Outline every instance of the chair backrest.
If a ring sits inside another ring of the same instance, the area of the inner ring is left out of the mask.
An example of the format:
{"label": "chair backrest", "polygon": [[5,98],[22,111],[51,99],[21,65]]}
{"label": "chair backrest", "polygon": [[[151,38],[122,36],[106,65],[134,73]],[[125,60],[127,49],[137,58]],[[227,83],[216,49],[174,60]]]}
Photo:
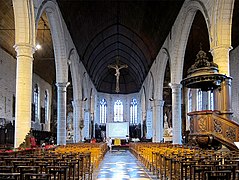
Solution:
{"label": "chair backrest", "polygon": [[207,180],[230,180],[231,178],[231,174],[232,172],[228,170],[224,170],[220,171],[205,171],[204,174],[204,179]]}
{"label": "chair backrest", "polygon": [[25,180],[50,180],[51,179],[51,175],[49,174],[38,174],[32,173],[28,173],[26,174],[25,175]]}
{"label": "chair backrest", "polygon": [[0,173],[12,173],[14,168],[14,166],[0,166]]}
{"label": "chair backrest", "polygon": [[47,174],[51,174],[51,177],[55,177],[52,179],[57,180],[55,179],[61,180],[65,180],[69,177],[67,176],[68,174],[68,166],[48,166],[47,169]]}
{"label": "chair backrest", "polygon": [[0,179],[3,180],[20,180],[20,173],[0,173]]}

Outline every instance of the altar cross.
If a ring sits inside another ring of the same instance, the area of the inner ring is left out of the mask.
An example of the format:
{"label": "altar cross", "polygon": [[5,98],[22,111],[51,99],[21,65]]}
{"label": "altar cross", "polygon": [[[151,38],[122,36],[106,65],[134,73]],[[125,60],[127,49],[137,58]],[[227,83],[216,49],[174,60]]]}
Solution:
{"label": "altar cross", "polygon": [[116,70],[115,77],[116,75],[116,88],[115,92],[118,93],[120,92],[119,84],[120,70],[120,69],[124,68],[128,68],[128,65],[126,64],[121,64],[120,65],[119,60],[117,56],[116,62],[117,63],[108,65],[108,68],[112,68]]}

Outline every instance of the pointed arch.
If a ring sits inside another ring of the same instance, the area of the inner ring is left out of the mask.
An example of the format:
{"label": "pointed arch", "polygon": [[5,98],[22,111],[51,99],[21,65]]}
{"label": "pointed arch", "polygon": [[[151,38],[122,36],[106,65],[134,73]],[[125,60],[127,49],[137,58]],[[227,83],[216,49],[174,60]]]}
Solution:
{"label": "pointed arch", "polygon": [[68,73],[67,57],[66,50],[65,37],[63,25],[63,19],[61,18],[61,14],[57,4],[56,1],[50,0],[44,0],[38,8],[35,22],[36,30],[40,18],[43,12],[45,11],[50,25],[50,32],[51,30],[53,44],[55,60],[56,70],[57,77],[56,75],[56,82],[67,82],[68,80]]}
{"label": "pointed arch", "polygon": [[[142,112],[145,112],[146,114],[146,93],[145,86],[143,86],[141,92],[141,98],[140,99]],[[145,117],[142,117],[142,121],[144,118]],[[145,118],[146,120],[146,117]]]}
{"label": "pointed arch", "polygon": [[217,46],[222,46],[220,45],[228,46],[228,49],[231,45],[231,34],[232,24],[233,12],[234,4],[235,0],[229,0],[225,1],[215,1],[212,12],[212,18],[213,20],[211,26],[214,27],[210,29],[211,33],[211,49],[212,49]]}
{"label": "pointed arch", "polygon": [[155,86],[154,77],[152,71],[150,71],[150,77],[149,84],[148,88],[149,86],[148,90],[149,94],[149,99],[150,101],[154,100],[155,96],[154,98],[155,94],[154,96],[155,90]]}
{"label": "pointed arch", "polygon": [[[171,58],[170,60],[170,55],[168,51],[168,49],[163,47],[161,51],[159,53],[156,59],[156,63],[157,63],[156,67],[156,71],[155,78],[156,76],[155,87],[155,95],[158,99],[162,100],[163,98],[163,93],[165,74],[167,69],[166,68],[168,61],[170,67]],[[170,71],[169,73],[171,73]]]}
{"label": "pointed arch", "polygon": [[79,63],[78,65],[79,58],[77,54],[77,52],[75,48],[71,48],[68,54],[68,62],[71,74],[72,79],[73,95],[73,99],[76,100],[81,99],[84,97],[80,94],[82,94],[82,84],[80,80],[82,77],[80,73],[79,72]]}
{"label": "pointed arch", "polygon": [[88,96],[87,92],[88,88],[87,77],[86,78],[87,74],[86,72],[83,73],[82,84],[81,82],[82,86],[82,96],[81,96],[83,101],[84,99],[88,98]]}
{"label": "pointed arch", "polygon": [[170,51],[172,61],[171,62],[171,83],[180,84],[181,80],[182,80],[184,55],[186,49],[187,41],[195,15],[198,10],[203,14],[207,27],[209,36],[209,40],[211,43],[211,39],[210,26],[211,25],[209,16],[207,12],[207,9],[203,3],[199,1],[189,1],[185,3],[184,3],[182,8],[179,14],[174,27],[177,29],[173,29],[174,32],[172,38],[172,44],[175,44],[174,45]]}
{"label": "pointed arch", "polygon": [[14,17],[15,23],[15,30],[16,28],[15,35],[15,46],[18,45],[25,45],[26,43],[32,45],[32,47],[35,47],[35,39],[36,35],[35,30],[35,26],[34,20],[35,22],[34,9],[34,5],[32,1],[18,0],[13,0]]}
{"label": "pointed arch", "polygon": [[147,116],[147,112],[146,97],[145,86],[143,86],[141,92],[141,99],[140,97],[141,105],[140,103],[142,111],[141,112],[141,122],[142,126],[141,131],[142,137],[146,137],[147,131],[147,124],[146,126],[147,122],[146,124],[147,119],[146,116]]}

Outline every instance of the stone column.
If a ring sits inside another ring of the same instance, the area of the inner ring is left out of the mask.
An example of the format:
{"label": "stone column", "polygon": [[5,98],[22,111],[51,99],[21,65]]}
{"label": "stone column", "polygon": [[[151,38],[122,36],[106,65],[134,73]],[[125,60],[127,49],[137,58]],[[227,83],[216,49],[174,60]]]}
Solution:
{"label": "stone column", "polygon": [[219,73],[222,74],[229,76],[230,75],[229,66],[229,52],[232,48],[232,47],[224,45],[220,46],[218,46],[213,48],[211,51],[211,52],[213,56],[213,62],[217,64],[219,68]]}
{"label": "stone column", "polygon": [[156,135],[156,127],[157,129],[156,125],[157,127],[156,120],[156,111],[155,104],[154,100],[152,101],[151,102],[152,116],[152,134],[153,132],[152,137],[152,142],[156,142],[156,138],[157,140]]}
{"label": "stone column", "polygon": [[231,82],[232,78],[230,77],[228,77],[222,82],[221,87],[221,113],[223,113],[223,116],[228,119],[232,119],[231,114],[232,116],[232,109],[231,92]]}
{"label": "stone column", "polygon": [[162,100],[154,100],[153,103],[154,101],[153,111],[154,117],[153,115],[154,128],[153,126],[155,134],[154,135],[154,141],[152,142],[161,142],[159,141],[163,140],[163,111],[164,101]]}
{"label": "stone column", "polygon": [[87,138],[91,138],[90,135],[90,126],[89,128],[90,124],[90,113],[88,108],[83,110],[84,114],[83,112],[84,116],[84,132],[83,136]]}
{"label": "stone column", "polygon": [[172,118],[173,136],[173,144],[181,144],[182,142],[182,128],[181,111],[181,84],[171,84],[172,94]]}
{"label": "stone column", "polygon": [[73,141],[74,143],[78,143],[80,140],[80,115],[82,107],[82,101],[78,100],[75,100],[72,102],[73,106],[73,122],[74,132]]}
{"label": "stone column", "polygon": [[31,114],[32,92],[32,71],[33,55],[35,51],[34,47],[29,44],[18,44],[14,46],[17,53],[17,59],[16,80],[16,108],[15,127],[14,146],[15,148],[19,147],[20,144],[23,143],[26,136],[29,132],[31,127]]}
{"label": "stone column", "polygon": [[147,129],[146,113],[146,111],[145,110],[139,112],[141,112],[141,119],[142,117],[141,122],[142,126],[141,131],[142,137],[146,137]]}
{"label": "stone column", "polygon": [[92,128],[91,136],[95,137],[95,125],[94,116],[94,112],[91,112],[90,115],[91,128]]}
{"label": "stone column", "polygon": [[146,116],[146,123],[147,129],[146,138],[148,139],[152,138],[152,141],[154,136],[153,125],[153,116],[152,107],[152,103],[151,106],[147,109]]}
{"label": "stone column", "polygon": [[215,104],[215,110],[220,110],[224,117],[231,119],[232,110],[231,107],[231,80],[229,68],[229,51],[233,48],[227,45],[222,45],[220,46],[214,47],[211,51],[213,56],[213,60],[219,67],[219,73],[228,76],[221,84],[221,88],[216,89],[215,92],[216,97],[214,98],[217,100]]}
{"label": "stone column", "polygon": [[56,83],[57,89],[57,145],[66,145],[66,97],[67,87],[69,84],[69,82],[61,82],[63,83],[58,82]]}

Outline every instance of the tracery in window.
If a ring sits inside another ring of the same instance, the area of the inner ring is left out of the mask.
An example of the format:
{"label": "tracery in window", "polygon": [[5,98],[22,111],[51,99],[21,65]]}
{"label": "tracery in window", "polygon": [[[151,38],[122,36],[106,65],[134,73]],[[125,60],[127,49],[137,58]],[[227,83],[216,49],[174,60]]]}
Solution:
{"label": "tracery in window", "polygon": [[48,120],[49,108],[49,97],[48,92],[49,91],[45,90],[44,104],[45,115],[44,113],[45,117],[45,122],[49,121]]}
{"label": "tracery in window", "polygon": [[106,117],[107,103],[105,99],[102,99],[100,102],[100,122],[101,124],[105,124],[106,122]]}
{"label": "tracery in window", "polygon": [[39,88],[37,84],[35,84],[34,89],[33,105],[34,109],[34,119],[32,120],[36,120],[39,119]]}
{"label": "tracery in window", "polygon": [[136,99],[132,99],[130,106],[130,123],[133,124],[137,124],[137,100]]}
{"label": "tracery in window", "polygon": [[123,105],[121,100],[117,100],[114,104],[114,121],[117,122],[123,122]]}

